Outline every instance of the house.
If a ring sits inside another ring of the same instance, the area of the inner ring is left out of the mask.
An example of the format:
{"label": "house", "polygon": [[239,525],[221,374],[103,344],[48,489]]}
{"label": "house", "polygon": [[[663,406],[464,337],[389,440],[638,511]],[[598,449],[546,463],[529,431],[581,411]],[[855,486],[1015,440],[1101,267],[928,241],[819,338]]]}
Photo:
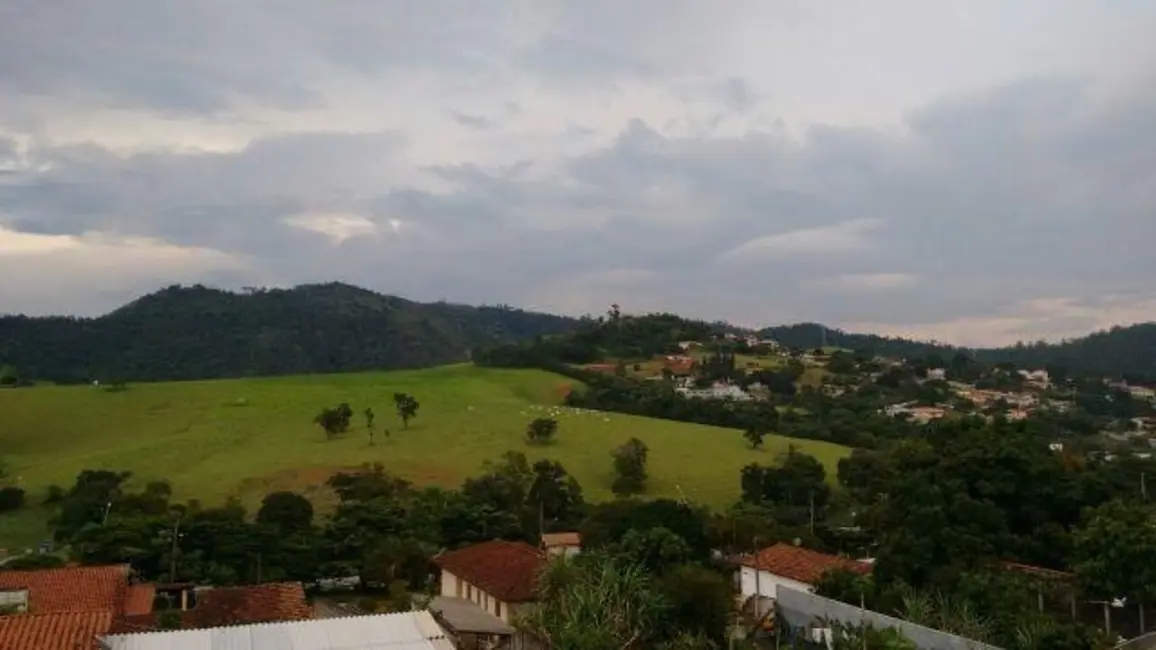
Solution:
{"label": "house", "polygon": [[663,362],[663,369],[672,375],[678,377],[687,376],[692,373],[695,365],[695,360],[690,357],[678,355],[669,355],[664,357]]}
{"label": "house", "polygon": [[533,601],[536,597],[537,577],[548,561],[547,553],[526,543],[495,540],[469,546],[435,556],[432,561],[440,570],[440,596],[430,606],[440,622],[455,635],[500,637],[509,635],[510,650],[519,650],[538,646],[531,637],[512,628],[520,608]]}
{"label": "house", "polygon": [[396,613],[271,623],[250,624],[200,629],[108,635],[101,638],[97,647],[103,650],[215,650],[280,650],[288,648],[295,650],[349,650],[363,648],[389,648],[393,650],[456,650],[449,635],[427,610]]}
{"label": "house", "polygon": [[9,614],[0,614],[0,648],[18,648],[22,650],[72,650],[95,647],[96,636],[108,632],[117,619],[152,610],[152,601],[148,591],[132,583],[129,565],[108,566],[70,567],[25,571],[0,571],[0,607]]}
{"label": "house", "polygon": [[579,553],[581,549],[581,538],[579,533],[575,532],[563,532],[559,533],[544,533],[541,537],[542,548],[545,550],[547,555],[553,557],[557,556],[570,557]]}
{"label": "house", "polygon": [[943,368],[928,368],[925,379],[935,381],[942,381],[946,379],[946,370]]}
{"label": "house", "polygon": [[738,578],[740,593],[744,600],[756,595],[773,598],[779,585],[807,592],[813,591],[814,585],[827,571],[843,569],[862,574],[869,574],[872,569],[870,564],[783,543],[779,543],[755,554],[739,558]]}
{"label": "house", "polygon": [[[211,628],[232,625],[294,621],[313,619],[313,609],[307,602],[301,582],[279,582],[235,587],[196,587],[190,584],[170,585],[142,585],[138,588],[149,590],[150,607],[155,600],[168,601],[170,610],[179,612],[179,629]],[[161,630],[159,619],[162,611],[152,611],[152,607],[147,613],[130,614],[113,624],[112,633],[129,633]]]}
{"label": "house", "polygon": [[1042,368],[1037,370],[1019,370],[1018,373],[1025,381],[1038,387],[1044,388],[1048,387],[1050,380],[1049,373]]}

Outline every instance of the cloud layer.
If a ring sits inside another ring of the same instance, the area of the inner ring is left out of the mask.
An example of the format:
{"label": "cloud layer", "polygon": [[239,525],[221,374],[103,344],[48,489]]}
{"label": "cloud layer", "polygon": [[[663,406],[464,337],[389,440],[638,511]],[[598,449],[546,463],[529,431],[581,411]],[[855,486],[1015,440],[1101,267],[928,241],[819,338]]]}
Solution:
{"label": "cloud layer", "polygon": [[754,325],[806,320],[978,345],[1077,335],[1095,327],[1156,318],[1156,69],[1143,63],[1156,60],[1156,7],[1134,1],[1097,5],[1053,0],[971,2],[949,14],[916,0],[856,3],[650,1],[378,3],[352,0],[330,3],[207,0],[193,4],[16,0],[0,8],[0,260],[0,312],[97,314],[163,283],[203,281],[232,286],[342,280],[415,298],[515,304],[570,313],[601,311],[613,301],[630,311],[661,309]]}

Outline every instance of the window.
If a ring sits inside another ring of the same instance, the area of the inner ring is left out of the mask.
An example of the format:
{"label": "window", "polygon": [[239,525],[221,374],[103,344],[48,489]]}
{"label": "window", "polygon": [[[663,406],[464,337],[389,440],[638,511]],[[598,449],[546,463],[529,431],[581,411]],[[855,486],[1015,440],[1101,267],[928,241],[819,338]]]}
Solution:
{"label": "window", "polygon": [[13,590],[0,590],[0,614],[16,612],[23,613],[28,611],[28,599],[29,591],[26,589],[15,589]]}
{"label": "window", "polygon": [[502,616],[502,612],[501,601],[495,600],[495,615],[500,618]]}
{"label": "window", "polygon": [[466,587],[466,599],[468,600],[472,600],[473,596],[472,585],[467,584]]}

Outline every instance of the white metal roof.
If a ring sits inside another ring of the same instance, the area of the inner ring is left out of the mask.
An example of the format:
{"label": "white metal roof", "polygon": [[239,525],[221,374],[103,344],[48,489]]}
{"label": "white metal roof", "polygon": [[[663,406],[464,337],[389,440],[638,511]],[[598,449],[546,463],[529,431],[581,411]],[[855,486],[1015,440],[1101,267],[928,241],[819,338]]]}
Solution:
{"label": "white metal roof", "polygon": [[110,635],[100,640],[105,650],[376,650],[388,648],[392,650],[454,650],[453,644],[427,610],[399,613],[245,625],[193,630]]}

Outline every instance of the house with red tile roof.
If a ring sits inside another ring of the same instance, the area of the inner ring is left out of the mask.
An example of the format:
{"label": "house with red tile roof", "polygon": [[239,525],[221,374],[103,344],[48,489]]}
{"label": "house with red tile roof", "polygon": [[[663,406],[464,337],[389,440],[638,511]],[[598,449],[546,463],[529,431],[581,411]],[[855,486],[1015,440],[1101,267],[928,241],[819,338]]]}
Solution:
{"label": "house with red tile roof", "polygon": [[[0,571],[0,605],[11,613],[0,615],[0,649],[39,650],[85,650],[96,646],[96,637],[109,631],[114,621],[129,611],[139,611],[145,607],[132,589],[128,564],[107,566],[69,567],[27,571]],[[151,610],[151,600],[146,607]]]}
{"label": "house with red tile roof", "polygon": [[440,596],[465,599],[506,623],[511,623],[519,605],[534,601],[538,573],[546,565],[547,557],[543,550],[522,542],[495,540],[469,546],[435,556],[432,561],[440,570]]}
{"label": "house with red tile roof", "polygon": [[[201,629],[235,625],[305,620],[313,618],[313,609],[307,602],[302,584],[297,581],[243,586],[199,588],[181,593],[181,597],[174,599],[173,606],[179,613],[179,629]],[[162,629],[159,622],[162,612],[148,610],[148,612],[128,615],[113,623],[113,633],[134,633]],[[149,588],[151,595],[152,585],[141,585]]]}
{"label": "house with red tile roof", "polygon": [[741,595],[745,599],[758,595],[773,599],[779,585],[800,591],[813,592],[815,583],[827,572],[842,569],[861,574],[869,574],[873,568],[869,564],[784,543],[780,543],[751,555],[740,557],[738,561],[738,577]]}

